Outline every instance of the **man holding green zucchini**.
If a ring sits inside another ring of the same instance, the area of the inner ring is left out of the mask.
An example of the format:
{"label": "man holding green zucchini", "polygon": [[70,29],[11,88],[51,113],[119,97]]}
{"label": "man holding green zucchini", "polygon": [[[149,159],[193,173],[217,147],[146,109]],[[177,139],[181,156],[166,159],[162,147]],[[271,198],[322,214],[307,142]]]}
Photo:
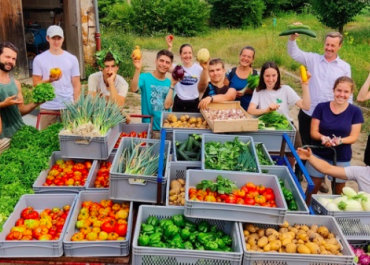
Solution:
{"label": "man holding green zucchini", "polygon": [[323,160],[317,157],[312,154],[312,150],[309,148],[305,149],[301,148],[297,148],[297,152],[299,156],[302,160],[307,160],[315,169],[324,174],[341,179],[346,180],[353,180],[357,182],[359,187],[359,190],[364,191],[368,193],[370,192],[370,166],[350,166],[345,168],[338,166],[334,166]]}

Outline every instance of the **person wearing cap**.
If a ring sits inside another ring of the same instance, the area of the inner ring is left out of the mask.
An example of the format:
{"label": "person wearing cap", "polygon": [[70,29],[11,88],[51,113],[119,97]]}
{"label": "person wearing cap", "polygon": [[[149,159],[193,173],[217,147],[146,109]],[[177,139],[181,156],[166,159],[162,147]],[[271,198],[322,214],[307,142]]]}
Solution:
{"label": "person wearing cap", "polygon": [[[63,102],[75,100],[76,101],[79,97],[81,92],[81,88],[79,64],[77,57],[62,49],[62,45],[64,41],[64,34],[62,28],[53,24],[47,30],[47,34],[46,38],[49,44],[49,50],[46,51],[36,56],[33,62],[33,85],[35,86],[40,83],[51,83],[55,90],[56,97],[51,101],[46,102],[41,105],[41,112],[60,113],[60,110],[64,109],[65,107]],[[44,129],[57,121],[58,115],[41,115],[41,129]],[[62,72],[56,77],[50,75],[50,70],[54,68],[59,68]]]}

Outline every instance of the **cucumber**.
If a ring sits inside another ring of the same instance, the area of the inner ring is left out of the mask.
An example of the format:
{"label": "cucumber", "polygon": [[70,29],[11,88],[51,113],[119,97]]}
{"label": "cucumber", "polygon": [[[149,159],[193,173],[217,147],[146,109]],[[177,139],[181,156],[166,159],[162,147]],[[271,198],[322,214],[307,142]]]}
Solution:
{"label": "cucumber", "polygon": [[[178,150],[177,152],[178,156],[178,160],[192,161],[193,160],[182,151]],[[181,158],[183,159],[180,159]]]}
{"label": "cucumber", "polygon": [[288,26],[288,29],[310,29],[310,26],[306,25],[296,25],[292,24]]}
{"label": "cucumber", "polygon": [[185,150],[186,144],[187,146],[187,141],[185,141],[181,143],[179,148],[177,149],[181,151]]}
{"label": "cucumber", "polygon": [[279,36],[286,36],[291,35],[296,33],[301,34],[307,35],[313,38],[316,38],[316,33],[308,29],[305,29],[299,28],[297,29],[289,29],[284,31],[279,34]]}

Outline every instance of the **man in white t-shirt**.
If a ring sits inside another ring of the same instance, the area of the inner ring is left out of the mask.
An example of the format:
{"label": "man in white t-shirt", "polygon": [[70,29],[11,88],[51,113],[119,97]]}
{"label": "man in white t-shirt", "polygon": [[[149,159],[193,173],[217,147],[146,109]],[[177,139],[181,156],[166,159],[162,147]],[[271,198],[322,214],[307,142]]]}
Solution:
{"label": "man in white t-shirt", "polygon": [[90,75],[88,79],[88,93],[94,96],[100,94],[105,96],[118,103],[118,105],[123,106],[125,102],[125,100],[128,90],[128,84],[123,77],[117,74],[119,67],[119,60],[116,61],[112,53],[108,52],[104,58],[102,62],[98,62],[101,71]]}
{"label": "man in white t-shirt", "polygon": [[312,154],[312,152],[310,148],[305,149],[301,148],[297,148],[297,152],[299,156],[302,160],[307,160],[315,169],[324,174],[341,179],[348,180],[353,180],[357,182],[360,190],[365,192],[370,193],[370,166],[354,166],[344,167],[334,166],[323,160],[318,158]]}
{"label": "man in white t-shirt", "polygon": [[[41,105],[41,112],[46,112],[58,114],[61,109],[65,109],[63,102],[76,100],[80,97],[81,89],[79,63],[76,57],[70,53],[62,49],[62,45],[64,40],[64,34],[62,28],[53,24],[47,30],[47,34],[46,38],[49,44],[49,50],[46,51],[36,56],[33,62],[33,85],[35,86],[39,83],[51,83],[55,90],[56,98],[51,101],[46,102]],[[58,117],[57,115],[41,115],[41,130],[56,122]],[[61,70],[61,74],[56,77],[51,77],[50,70],[54,68],[58,68]]]}

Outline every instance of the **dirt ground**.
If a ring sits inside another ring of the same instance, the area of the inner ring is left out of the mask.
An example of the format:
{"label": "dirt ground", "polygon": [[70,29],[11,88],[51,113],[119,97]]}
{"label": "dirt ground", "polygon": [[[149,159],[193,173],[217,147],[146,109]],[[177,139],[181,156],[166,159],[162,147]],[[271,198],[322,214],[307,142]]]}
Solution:
{"label": "dirt ground", "polygon": [[[363,157],[365,146],[366,146],[367,136],[365,133],[361,133],[359,138],[357,142],[352,145],[353,157],[352,155],[351,165],[364,165],[363,161]],[[141,114],[140,99],[140,95],[135,93],[129,92],[127,98],[125,107],[128,113],[134,113]],[[148,72],[154,70],[155,66],[154,64],[156,56],[156,52],[154,51],[142,50],[143,55],[144,71]],[[293,107],[290,111],[290,115],[294,120],[295,124],[299,124],[297,119],[299,108]],[[352,187],[357,191],[358,189],[357,183],[353,181],[348,181],[346,185]],[[175,54],[174,62],[180,62],[179,55]],[[225,64],[226,69],[230,69],[234,66],[227,64]],[[304,180],[301,185],[305,188],[307,184]],[[140,122],[140,119],[133,119],[132,122]],[[326,179],[326,182],[330,188],[330,181]],[[300,77],[296,77],[298,81]],[[291,74],[288,75],[292,76]],[[328,192],[331,193],[331,191]]]}

